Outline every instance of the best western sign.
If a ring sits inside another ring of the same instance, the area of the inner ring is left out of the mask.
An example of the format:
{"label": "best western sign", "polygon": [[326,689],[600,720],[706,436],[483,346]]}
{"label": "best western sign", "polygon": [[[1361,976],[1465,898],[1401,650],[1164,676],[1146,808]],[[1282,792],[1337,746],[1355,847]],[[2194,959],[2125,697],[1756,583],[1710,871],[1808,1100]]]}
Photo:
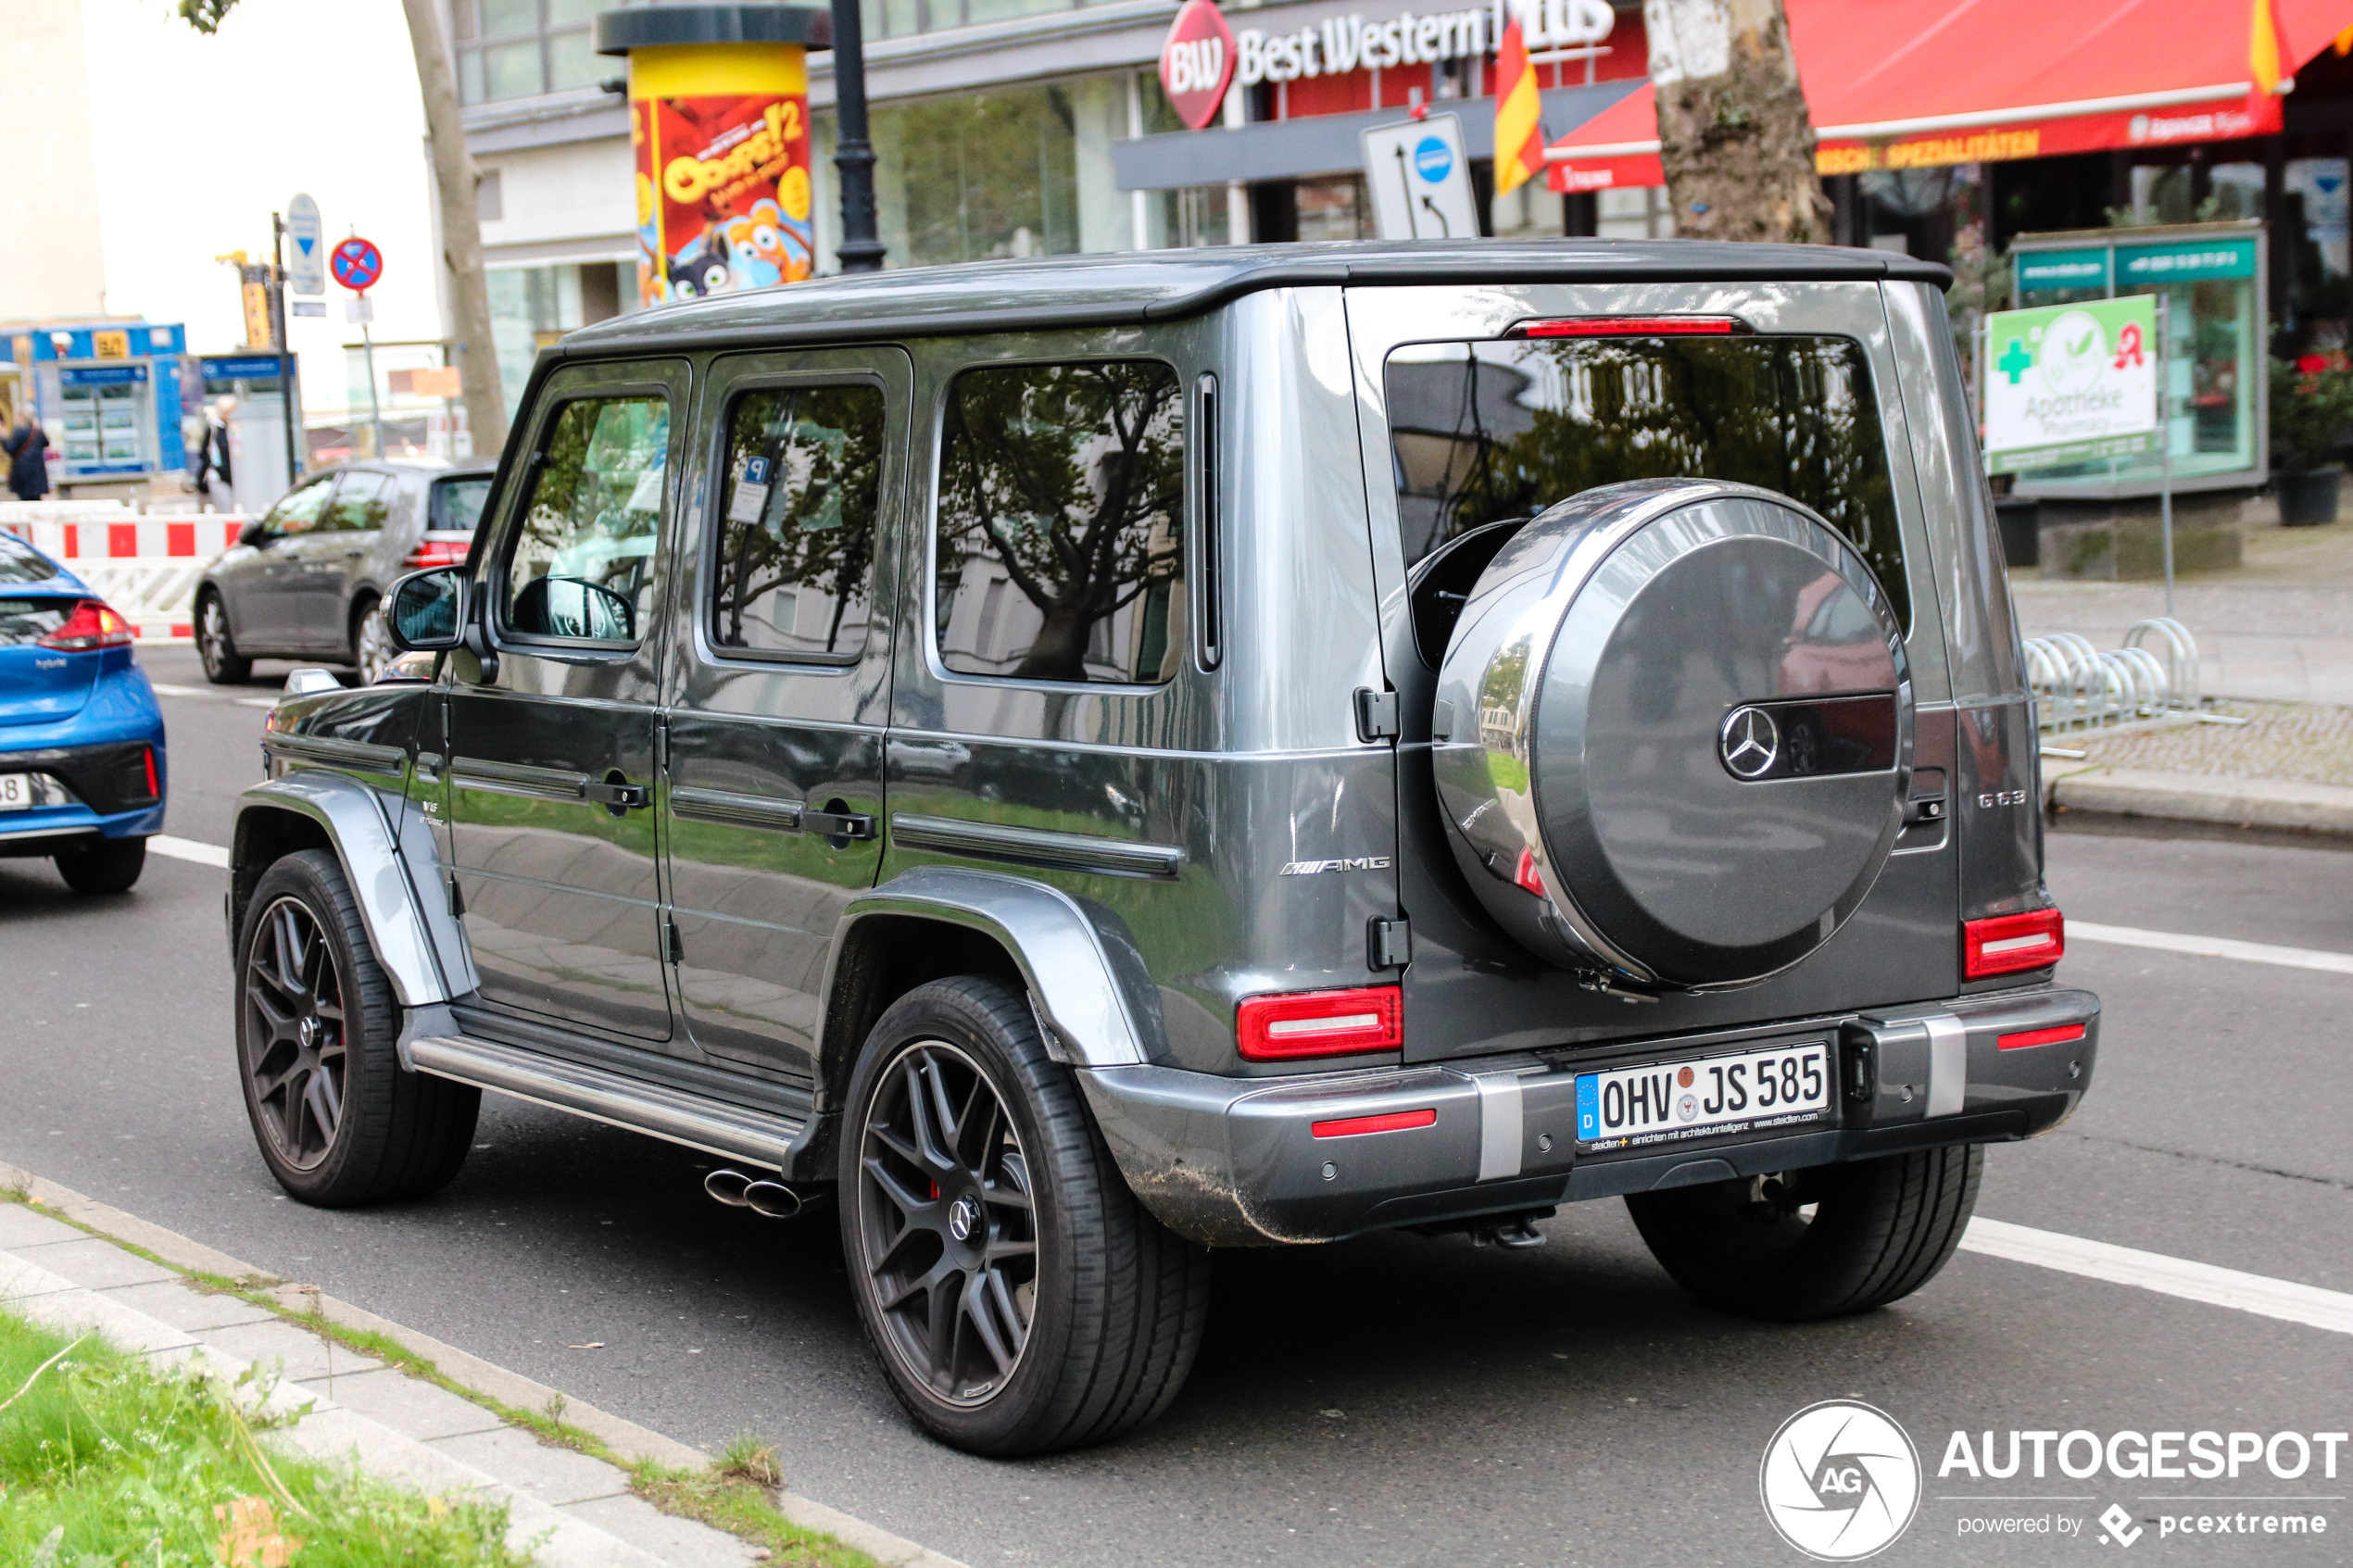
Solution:
{"label": "best western sign", "polygon": [[1161,57],[1161,77],[1172,105],[1189,127],[1200,130],[1215,118],[1231,83],[1245,85],[1486,56],[1497,46],[1506,17],[1517,15],[1530,52],[1591,46],[1608,37],[1616,19],[1607,0],[1496,0],[1492,6],[1433,14],[1407,10],[1378,19],[1355,12],[1278,34],[1253,28],[1232,33],[1213,0],[1187,0],[1170,29]]}

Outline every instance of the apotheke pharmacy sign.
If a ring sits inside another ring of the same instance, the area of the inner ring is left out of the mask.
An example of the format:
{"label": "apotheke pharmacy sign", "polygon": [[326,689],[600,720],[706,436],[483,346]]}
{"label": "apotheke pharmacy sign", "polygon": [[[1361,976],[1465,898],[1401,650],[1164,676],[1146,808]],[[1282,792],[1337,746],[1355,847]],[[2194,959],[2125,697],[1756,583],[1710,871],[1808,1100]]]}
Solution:
{"label": "apotheke pharmacy sign", "polygon": [[1376,20],[1355,12],[1278,34],[1253,28],[1233,33],[1213,0],[1188,0],[1172,25],[1161,54],[1160,75],[1171,102],[1189,128],[1202,129],[1215,118],[1230,83],[1244,86],[1486,56],[1497,47],[1507,15],[1517,15],[1531,53],[1589,48],[1610,36],[1616,17],[1607,0],[1502,0],[1491,6],[1433,14],[1407,11]]}
{"label": "apotheke pharmacy sign", "polygon": [[2156,304],[2154,295],[2140,295],[1989,315],[1985,358],[1985,448],[1992,471],[1998,473],[2137,455],[2151,449],[2158,428]]}

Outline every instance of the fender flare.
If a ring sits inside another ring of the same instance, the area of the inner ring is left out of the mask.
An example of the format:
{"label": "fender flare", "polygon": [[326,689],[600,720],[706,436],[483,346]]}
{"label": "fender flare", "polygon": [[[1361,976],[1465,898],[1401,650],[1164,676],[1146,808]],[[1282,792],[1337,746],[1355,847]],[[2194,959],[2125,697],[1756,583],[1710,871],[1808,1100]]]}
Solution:
{"label": "fender flare", "polygon": [[430,822],[415,812],[401,810],[397,833],[376,789],[344,773],[298,767],[244,792],[238,799],[232,869],[243,869],[250,814],[260,809],[285,811],[306,818],[321,828],[352,889],[378,963],[385,972],[399,1003],[407,1010],[444,1002],[478,988],[465,935],[439,894],[438,854]]}
{"label": "fender flare", "polygon": [[[833,1019],[841,961],[860,922],[880,916],[912,917],[957,925],[994,938],[1010,955],[1028,987],[1051,1054],[1070,1065],[1086,1068],[1142,1065],[1164,1055],[1157,992],[1130,937],[1108,911],[1092,912],[1060,888],[1000,873],[946,867],[912,869],[850,900],[827,962],[822,1016]],[[842,1042],[852,1052],[861,1042]]]}

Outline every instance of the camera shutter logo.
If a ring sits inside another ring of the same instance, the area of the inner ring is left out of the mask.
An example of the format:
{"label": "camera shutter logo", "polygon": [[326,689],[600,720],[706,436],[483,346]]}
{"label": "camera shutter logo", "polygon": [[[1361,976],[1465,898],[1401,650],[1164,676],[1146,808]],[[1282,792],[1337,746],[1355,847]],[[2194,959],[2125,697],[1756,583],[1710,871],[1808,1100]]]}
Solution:
{"label": "camera shutter logo", "polygon": [[1726,719],[1719,733],[1719,751],[1724,766],[1734,777],[1745,781],[1760,778],[1770,771],[1779,758],[1782,739],[1776,720],[1768,709],[1752,705],[1735,709]]}
{"label": "camera shutter logo", "polygon": [[1921,1467],[1916,1449],[1900,1425],[1880,1410],[1858,1401],[1829,1400],[1806,1408],[1785,1422],[1768,1444],[1760,1469],[1760,1496],[1769,1522],[1787,1543],[1818,1561],[1845,1563],[1872,1556],[1900,1537],[1915,1517],[1920,1498]]}

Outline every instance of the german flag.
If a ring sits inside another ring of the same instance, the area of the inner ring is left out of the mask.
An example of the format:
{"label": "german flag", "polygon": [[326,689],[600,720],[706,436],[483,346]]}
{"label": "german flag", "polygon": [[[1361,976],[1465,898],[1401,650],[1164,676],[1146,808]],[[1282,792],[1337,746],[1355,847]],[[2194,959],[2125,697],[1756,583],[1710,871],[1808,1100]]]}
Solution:
{"label": "german flag", "polygon": [[1544,170],[1544,143],[1541,126],[1541,101],[1534,69],[1529,61],[1519,17],[1515,9],[1505,25],[1498,49],[1494,169],[1496,194],[1504,195]]}

